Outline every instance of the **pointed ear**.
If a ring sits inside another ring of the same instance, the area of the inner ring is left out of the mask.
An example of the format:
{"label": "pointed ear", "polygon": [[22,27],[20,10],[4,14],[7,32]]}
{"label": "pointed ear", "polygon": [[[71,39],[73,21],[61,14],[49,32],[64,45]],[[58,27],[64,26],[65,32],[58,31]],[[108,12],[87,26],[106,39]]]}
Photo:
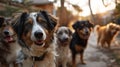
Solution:
{"label": "pointed ear", "polygon": [[79,26],[79,21],[77,21],[72,25],[73,29],[75,29],[76,30]]}
{"label": "pointed ear", "polygon": [[0,28],[5,21],[5,18],[4,17],[0,17]]}

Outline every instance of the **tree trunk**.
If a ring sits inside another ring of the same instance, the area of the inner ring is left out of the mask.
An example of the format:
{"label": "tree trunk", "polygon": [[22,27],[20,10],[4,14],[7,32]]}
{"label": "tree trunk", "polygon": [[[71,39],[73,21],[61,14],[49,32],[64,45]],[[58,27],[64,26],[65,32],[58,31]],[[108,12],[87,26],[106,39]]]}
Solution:
{"label": "tree trunk", "polygon": [[91,1],[89,0],[88,3],[91,15],[92,21],[93,22],[95,23],[96,21],[94,15],[92,11],[91,5]]}

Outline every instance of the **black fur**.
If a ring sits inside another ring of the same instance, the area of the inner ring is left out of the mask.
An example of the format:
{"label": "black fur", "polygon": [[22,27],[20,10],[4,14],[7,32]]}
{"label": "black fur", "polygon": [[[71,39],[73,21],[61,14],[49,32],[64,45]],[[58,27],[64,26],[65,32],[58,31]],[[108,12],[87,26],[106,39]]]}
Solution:
{"label": "black fur", "polygon": [[78,33],[76,31],[73,35],[73,37],[70,44],[70,49],[71,49],[73,53],[79,53],[84,51],[77,52],[74,47],[75,45],[79,45],[83,47],[84,49],[87,45],[87,39],[85,40],[79,37]]}
{"label": "black fur", "polygon": [[[80,54],[81,58],[82,57],[81,61],[84,65],[83,57],[83,54],[85,49],[87,45],[88,38],[82,39],[84,38],[81,38],[79,33],[81,32],[78,33],[78,29],[80,31],[81,30],[82,32],[82,30],[87,28],[91,30],[91,29],[93,26],[94,25],[87,20],[83,20],[85,21],[77,21],[74,25],[73,23],[73,28],[75,31],[72,36],[72,39],[70,43],[70,46],[69,46],[72,53],[72,57],[73,67],[75,64],[74,65],[75,62],[76,54]],[[88,34],[85,35],[82,37],[87,36],[91,34],[86,35]],[[78,48],[76,48],[77,45]],[[90,32],[90,31],[89,30],[89,32]]]}
{"label": "black fur", "polygon": [[74,25],[73,23],[73,27],[76,31],[77,28],[82,29],[85,27],[89,27],[90,28],[94,26],[94,25],[87,20],[82,20],[84,21],[76,21]]}
{"label": "black fur", "polygon": [[76,31],[77,29],[81,29],[80,30],[86,27],[90,28],[94,27],[92,26],[94,25],[87,20],[82,20],[84,21],[78,21],[74,23],[76,24],[73,24],[73,29],[75,29],[75,32],[73,33],[73,37],[70,44],[70,48],[72,51],[73,52],[78,53],[80,52],[76,52],[74,47],[76,44],[82,46],[84,48],[85,48],[87,44],[87,40],[89,39],[84,39],[80,38],[77,32]]}
{"label": "black fur", "polygon": [[5,18],[4,17],[0,17],[0,28],[5,21]]}

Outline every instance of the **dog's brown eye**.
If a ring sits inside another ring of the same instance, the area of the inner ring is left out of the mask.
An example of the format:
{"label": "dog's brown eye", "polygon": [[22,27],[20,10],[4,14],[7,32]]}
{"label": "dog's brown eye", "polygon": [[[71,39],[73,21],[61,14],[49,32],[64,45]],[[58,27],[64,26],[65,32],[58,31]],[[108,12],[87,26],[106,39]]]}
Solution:
{"label": "dog's brown eye", "polygon": [[61,35],[63,33],[61,32],[57,33]]}

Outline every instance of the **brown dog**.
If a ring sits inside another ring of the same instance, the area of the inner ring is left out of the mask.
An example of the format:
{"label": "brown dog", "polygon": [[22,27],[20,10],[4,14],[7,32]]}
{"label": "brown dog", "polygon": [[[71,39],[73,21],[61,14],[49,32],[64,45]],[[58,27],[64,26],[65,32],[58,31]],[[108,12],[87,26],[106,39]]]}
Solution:
{"label": "brown dog", "polygon": [[117,35],[118,31],[120,31],[120,26],[116,24],[112,23],[110,23],[104,26],[100,26],[98,25],[95,27],[98,35],[97,43],[99,46],[100,44],[102,48],[103,47],[108,46],[106,47],[110,48],[110,45],[116,35]]}
{"label": "brown dog", "polygon": [[14,30],[13,29],[11,24],[7,22],[6,22],[4,17],[0,17],[0,25],[1,23],[0,28],[0,58],[1,66],[0,67],[9,67],[10,64],[14,64],[14,67],[18,67],[18,64],[16,62],[17,59],[21,50],[21,48],[17,41],[17,36]]}

